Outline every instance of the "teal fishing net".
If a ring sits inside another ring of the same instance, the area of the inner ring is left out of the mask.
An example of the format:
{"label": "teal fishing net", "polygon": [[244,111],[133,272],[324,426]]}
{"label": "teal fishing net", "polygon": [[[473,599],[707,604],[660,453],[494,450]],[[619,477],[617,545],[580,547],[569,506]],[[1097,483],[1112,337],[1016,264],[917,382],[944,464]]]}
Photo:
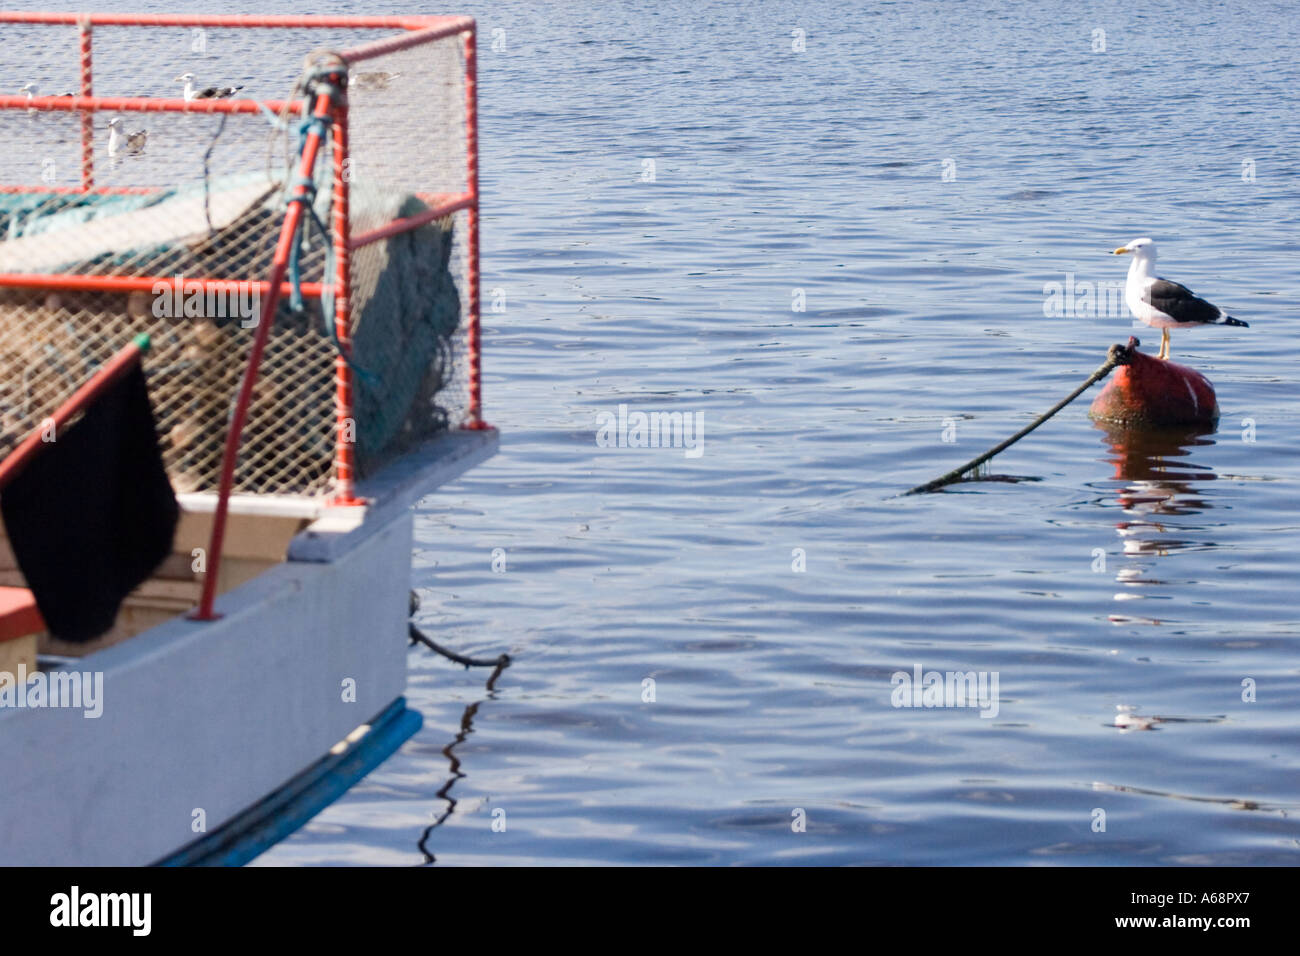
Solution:
{"label": "teal fishing net", "polygon": [[[0,294],[0,454],[9,449],[134,334],[147,332],[155,344],[145,363],[166,464],[178,492],[215,490],[230,409],[251,346],[258,307],[247,284],[267,277],[284,215],[283,191],[263,175],[245,173],[146,194],[0,194],[0,271],[101,276],[150,276],[173,281],[133,293],[7,290]],[[462,303],[453,265],[453,225],[450,217],[353,251],[350,305],[356,465],[361,478],[407,448],[457,423],[465,401],[453,387],[461,338]],[[298,309],[287,295],[278,306],[244,437],[235,488],[237,492],[315,494],[329,488],[337,427],[334,400],[337,345],[331,310],[313,296],[303,296]],[[413,195],[356,183],[350,193],[352,231],[424,212],[427,204]],[[295,276],[300,283],[329,283],[334,276],[330,240],[313,224],[306,226]],[[185,289],[185,279],[241,280],[246,286],[221,297]],[[322,188],[314,206],[316,224],[330,225],[329,190]]]}

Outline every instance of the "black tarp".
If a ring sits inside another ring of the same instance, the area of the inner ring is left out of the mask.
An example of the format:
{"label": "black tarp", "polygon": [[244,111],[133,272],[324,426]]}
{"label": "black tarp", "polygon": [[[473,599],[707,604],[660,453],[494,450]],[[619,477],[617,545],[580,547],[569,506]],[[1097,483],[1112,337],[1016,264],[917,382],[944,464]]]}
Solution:
{"label": "black tarp", "polygon": [[0,508],[14,555],[51,634],[66,641],[86,642],[111,629],[124,597],[144,581],[170,553],[180,511],[163,465],[143,372],[138,364],[104,392],[79,420],[57,434],[0,493]]}

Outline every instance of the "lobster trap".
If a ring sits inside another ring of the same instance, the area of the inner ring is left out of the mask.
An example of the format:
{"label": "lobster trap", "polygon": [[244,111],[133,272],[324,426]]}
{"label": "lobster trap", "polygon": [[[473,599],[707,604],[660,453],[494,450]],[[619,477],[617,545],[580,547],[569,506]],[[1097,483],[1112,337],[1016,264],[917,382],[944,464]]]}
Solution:
{"label": "lobster trap", "polygon": [[343,503],[354,502],[353,483],[410,447],[448,429],[480,427],[475,24],[462,17],[293,17],[0,13],[12,75],[31,77],[24,88],[0,95],[0,214],[0,458],[10,452],[116,352],[142,332],[153,342],[144,364],[165,464],[176,492],[300,496]]}

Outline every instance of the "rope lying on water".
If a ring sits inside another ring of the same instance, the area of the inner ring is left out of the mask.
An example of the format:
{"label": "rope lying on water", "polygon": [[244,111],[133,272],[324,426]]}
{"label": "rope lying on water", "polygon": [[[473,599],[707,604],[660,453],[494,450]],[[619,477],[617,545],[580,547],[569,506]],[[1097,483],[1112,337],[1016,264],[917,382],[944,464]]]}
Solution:
{"label": "rope lying on water", "polygon": [[[477,659],[468,657],[442,647],[420,630],[412,620],[408,624],[408,632],[411,643],[421,643],[435,652],[465,667],[493,667],[497,669],[488,682],[489,690],[501,670],[510,665],[511,659],[508,654],[503,653],[494,659]],[[410,591],[410,613],[413,618],[420,605],[418,592]]]}
{"label": "rope lying on water", "polygon": [[409,623],[409,634],[412,641],[423,644],[437,653],[449,659],[466,667],[507,667],[511,661],[509,655],[503,653],[494,659],[477,659],[464,656],[440,646],[420,630],[414,623]]}
{"label": "rope lying on water", "polygon": [[1110,347],[1106,361],[1079,386],[1049,410],[1037,418],[1027,426],[981,455],[933,480],[908,490],[903,496],[931,492],[961,480],[964,475],[976,468],[1024,437],[1054,416],[1086,390],[1113,370],[1116,366],[1128,363],[1130,354],[1129,346],[1115,344]]}

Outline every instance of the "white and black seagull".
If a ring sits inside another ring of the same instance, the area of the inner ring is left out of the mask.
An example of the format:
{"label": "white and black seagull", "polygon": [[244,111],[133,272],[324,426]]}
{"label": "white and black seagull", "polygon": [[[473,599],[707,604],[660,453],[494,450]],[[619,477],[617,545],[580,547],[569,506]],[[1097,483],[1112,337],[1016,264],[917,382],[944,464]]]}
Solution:
{"label": "white and black seagull", "polygon": [[1248,327],[1248,323],[1232,317],[1218,307],[1198,297],[1188,288],[1178,283],[1156,276],[1153,271],[1157,255],[1156,245],[1151,238],[1142,236],[1113,251],[1115,255],[1130,253],[1133,257],[1127,276],[1125,300],[1135,317],[1146,325],[1162,329],[1162,342],[1158,358],[1168,360],[1170,353],[1170,329],[1214,324]]}
{"label": "white and black seagull", "polygon": [[131,155],[137,155],[143,152],[147,141],[148,131],[141,130],[128,134],[123,134],[121,130],[122,120],[119,116],[109,121],[108,126],[110,133],[107,149],[109,157],[116,157],[119,152],[124,152]]}
{"label": "white and black seagull", "polygon": [[[34,82],[28,82],[21,87],[20,92],[25,93],[29,103],[36,96],[41,95],[39,85]],[[66,98],[73,97],[77,94],[70,92],[59,94],[59,98]]]}
{"label": "white and black seagull", "polygon": [[26,94],[26,98],[28,103],[28,113],[33,115],[36,111],[30,104],[34,97],[40,95],[39,86],[33,82],[28,82],[22,86],[20,92]]}
{"label": "white and black seagull", "polygon": [[187,102],[196,100],[229,98],[239,91],[243,89],[242,85],[230,87],[213,87],[199,88],[194,85],[195,76],[191,71],[176,77],[176,81],[185,83],[184,98]]}

